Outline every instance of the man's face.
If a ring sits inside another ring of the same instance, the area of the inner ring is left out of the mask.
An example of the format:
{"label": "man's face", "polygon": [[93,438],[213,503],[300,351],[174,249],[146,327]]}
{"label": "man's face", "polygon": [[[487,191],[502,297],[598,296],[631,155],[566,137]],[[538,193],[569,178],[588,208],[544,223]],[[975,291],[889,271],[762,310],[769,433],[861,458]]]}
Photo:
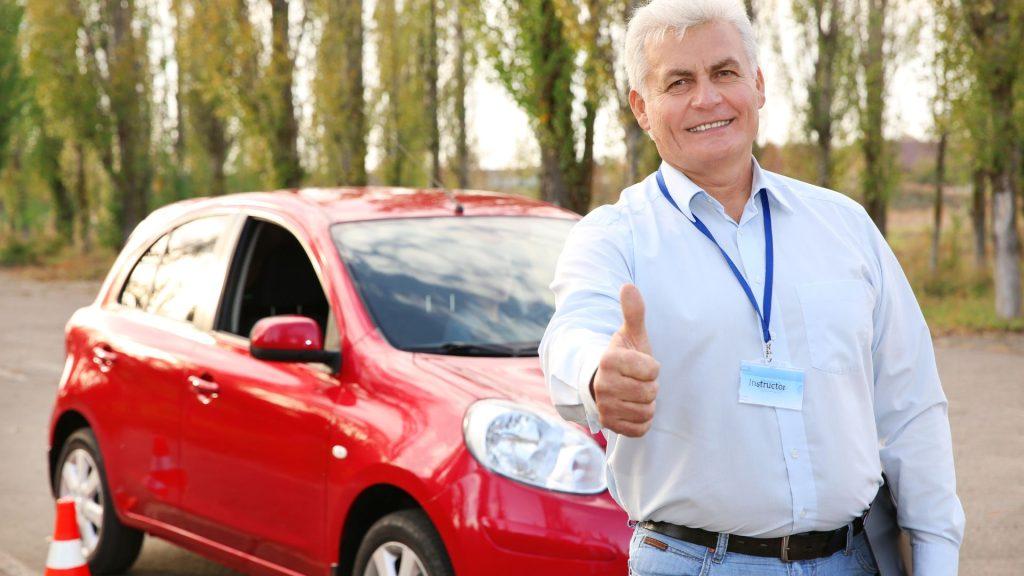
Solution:
{"label": "man's face", "polygon": [[758,127],[758,111],[765,102],[763,78],[759,69],[754,70],[744,50],[741,37],[734,25],[724,22],[713,22],[687,29],[682,39],[671,33],[659,42],[651,42],[645,47],[650,68],[646,80],[646,100],[634,90],[630,95],[630,103],[641,127],[650,133],[662,158],[685,172],[700,174],[748,161]]}

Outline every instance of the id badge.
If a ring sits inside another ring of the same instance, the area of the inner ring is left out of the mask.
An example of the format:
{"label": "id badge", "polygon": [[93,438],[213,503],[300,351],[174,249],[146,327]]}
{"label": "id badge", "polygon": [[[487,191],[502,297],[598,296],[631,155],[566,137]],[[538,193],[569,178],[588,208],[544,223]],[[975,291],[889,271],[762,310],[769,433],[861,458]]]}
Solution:
{"label": "id badge", "polygon": [[739,394],[739,402],[744,403],[801,411],[802,407],[804,388],[804,370],[780,367],[759,362],[741,362]]}

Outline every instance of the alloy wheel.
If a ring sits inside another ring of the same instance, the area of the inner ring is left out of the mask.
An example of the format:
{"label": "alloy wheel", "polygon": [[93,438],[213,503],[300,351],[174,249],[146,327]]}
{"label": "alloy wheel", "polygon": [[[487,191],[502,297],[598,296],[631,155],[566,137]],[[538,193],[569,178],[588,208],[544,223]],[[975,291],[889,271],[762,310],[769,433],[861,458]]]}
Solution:
{"label": "alloy wheel", "polygon": [[373,552],[364,572],[364,576],[429,576],[421,561],[413,550],[405,544],[393,541],[384,543]]}
{"label": "alloy wheel", "polygon": [[59,496],[72,498],[75,503],[77,524],[81,535],[84,555],[88,558],[97,546],[103,523],[104,505],[104,497],[99,469],[93,456],[86,449],[76,448],[69,453],[63,464],[58,492]]}

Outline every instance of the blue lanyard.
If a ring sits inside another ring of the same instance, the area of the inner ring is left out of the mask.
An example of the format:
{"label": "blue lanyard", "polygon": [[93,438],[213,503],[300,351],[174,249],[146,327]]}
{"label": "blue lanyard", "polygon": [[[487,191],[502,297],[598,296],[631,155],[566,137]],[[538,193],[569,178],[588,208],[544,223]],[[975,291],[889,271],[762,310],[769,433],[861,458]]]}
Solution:
{"label": "blue lanyard", "polygon": [[[767,191],[762,188],[760,198],[763,211],[765,238],[766,268],[764,294],[764,314],[761,310],[751,288],[733,261],[716,240],[713,235],[703,222],[694,214],[692,224],[717,246],[754,308],[760,320],[765,351],[765,359],[770,362],[772,357],[771,350],[770,320],[773,278],[773,241],[770,210],[767,198]],[[670,195],[660,168],[655,175],[660,189],[663,195],[676,210],[683,214],[681,209]]]}

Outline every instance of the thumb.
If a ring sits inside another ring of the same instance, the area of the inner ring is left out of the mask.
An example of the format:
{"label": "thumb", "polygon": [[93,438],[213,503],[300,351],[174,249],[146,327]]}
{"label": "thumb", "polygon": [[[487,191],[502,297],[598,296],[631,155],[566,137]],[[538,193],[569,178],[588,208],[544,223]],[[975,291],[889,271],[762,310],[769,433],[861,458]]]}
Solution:
{"label": "thumb", "polygon": [[645,326],[645,306],[639,290],[633,284],[627,284],[622,287],[620,294],[620,300],[623,316],[623,324],[621,330],[623,337],[631,346],[640,351],[650,353],[650,346]]}

